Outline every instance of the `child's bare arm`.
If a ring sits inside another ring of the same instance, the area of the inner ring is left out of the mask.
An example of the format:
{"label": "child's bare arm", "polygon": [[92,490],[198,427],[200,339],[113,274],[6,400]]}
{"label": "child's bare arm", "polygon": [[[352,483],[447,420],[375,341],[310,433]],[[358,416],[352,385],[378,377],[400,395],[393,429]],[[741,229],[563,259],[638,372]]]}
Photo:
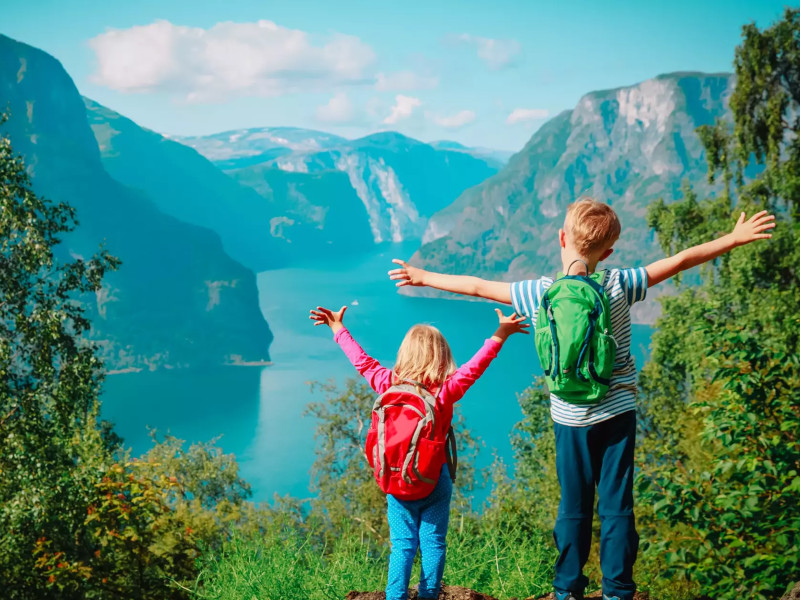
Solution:
{"label": "child's bare arm", "polygon": [[458,294],[484,298],[506,304],[512,304],[510,283],[490,281],[470,276],[449,275],[427,271],[410,265],[398,258],[392,261],[402,267],[388,271],[390,279],[397,281],[396,286],[400,287],[408,285],[415,286],[425,286]]}
{"label": "child's bare arm", "polygon": [[742,212],[732,232],[714,240],[682,251],[673,256],[662,259],[646,266],[649,288],[683,271],[706,262],[712,260],[736,247],[747,244],[759,239],[770,239],[772,234],[764,232],[775,227],[774,216],[769,214],[765,211],[761,211],[745,221],[745,213]]}

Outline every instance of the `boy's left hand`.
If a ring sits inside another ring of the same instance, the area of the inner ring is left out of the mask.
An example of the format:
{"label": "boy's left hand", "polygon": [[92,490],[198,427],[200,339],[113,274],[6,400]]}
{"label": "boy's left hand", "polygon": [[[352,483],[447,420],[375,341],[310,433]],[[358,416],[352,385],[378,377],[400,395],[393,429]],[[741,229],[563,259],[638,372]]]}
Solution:
{"label": "boy's left hand", "polygon": [[746,220],[746,214],[742,212],[731,234],[736,246],[740,246],[754,241],[760,239],[767,239],[772,237],[772,234],[763,232],[776,226],[774,221],[775,217],[764,210],[752,216],[750,219]]}
{"label": "boy's left hand", "polygon": [[344,327],[343,322],[343,316],[348,306],[342,306],[340,310],[337,312],[318,306],[316,310],[311,309],[309,319],[315,321],[314,326],[325,325],[329,326],[334,334],[335,334]]}

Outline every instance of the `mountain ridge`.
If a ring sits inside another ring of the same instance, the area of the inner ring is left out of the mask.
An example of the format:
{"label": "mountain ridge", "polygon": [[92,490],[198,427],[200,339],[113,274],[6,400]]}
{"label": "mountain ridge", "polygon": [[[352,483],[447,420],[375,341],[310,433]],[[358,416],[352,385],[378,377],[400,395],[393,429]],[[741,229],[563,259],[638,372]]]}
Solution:
{"label": "mountain ridge", "polygon": [[282,249],[269,233],[269,221],[274,215],[260,196],[248,187],[240,185],[222,172],[196,150],[165,137],[156,132],[140,126],[130,119],[88,98],[83,97],[88,120],[97,141],[103,165],[113,178],[127,186],[141,189],[153,200],[160,211],[175,217],[184,222],[210,229],[220,235],[227,253],[252,270],[259,271],[283,263]]}
{"label": "mountain ridge", "polygon": [[661,256],[661,251],[645,219],[647,204],[661,197],[670,202],[680,197],[685,182],[704,195],[718,190],[706,181],[705,152],[694,129],[728,117],[727,101],[733,86],[733,75],[679,72],[661,75],[634,85],[586,93],[573,109],[565,110],[546,122],[498,173],[464,192],[455,202],[431,216],[422,243],[412,260],[424,267],[508,280],[536,277],[554,272],[559,264],[557,237],[568,204],[584,194],[609,202],[619,214],[624,229],[608,265],[637,266]]}

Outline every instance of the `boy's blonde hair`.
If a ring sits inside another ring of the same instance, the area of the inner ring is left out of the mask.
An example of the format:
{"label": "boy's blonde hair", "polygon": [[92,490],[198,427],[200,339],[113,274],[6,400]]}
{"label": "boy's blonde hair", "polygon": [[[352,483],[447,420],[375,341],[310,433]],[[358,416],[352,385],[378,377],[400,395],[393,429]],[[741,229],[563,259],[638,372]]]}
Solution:
{"label": "boy's blonde hair", "polygon": [[575,248],[584,256],[597,254],[613,246],[619,237],[621,230],[621,224],[616,214],[610,205],[595,200],[589,197],[583,197],[569,205],[564,224],[564,228],[570,235]]}
{"label": "boy's blonde hair", "polygon": [[393,371],[398,379],[407,379],[419,382],[429,388],[440,387],[448,376],[455,372],[456,366],[449,344],[439,330],[432,326],[419,324],[411,327],[404,338],[398,351],[395,365]]}

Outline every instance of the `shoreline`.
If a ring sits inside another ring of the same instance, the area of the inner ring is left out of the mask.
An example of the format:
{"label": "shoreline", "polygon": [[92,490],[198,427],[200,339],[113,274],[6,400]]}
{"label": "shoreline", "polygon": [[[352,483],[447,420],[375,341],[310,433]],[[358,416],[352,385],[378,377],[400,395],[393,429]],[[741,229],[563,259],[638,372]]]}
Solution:
{"label": "shoreline", "polygon": [[[110,369],[105,372],[105,376],[112,376],[136,373],[147,372],[151,373],[164,370],[170,371],[181,370],[190,370],[201,367],[183,366],[177,367],[170,365],[164,365],[154,369],[139,367],[129,367],[118,369]],[[265,367],[274,365],[273,361],[261,360],[263,361],[241,361],[220,363],[218,366],[223,367]]]}

